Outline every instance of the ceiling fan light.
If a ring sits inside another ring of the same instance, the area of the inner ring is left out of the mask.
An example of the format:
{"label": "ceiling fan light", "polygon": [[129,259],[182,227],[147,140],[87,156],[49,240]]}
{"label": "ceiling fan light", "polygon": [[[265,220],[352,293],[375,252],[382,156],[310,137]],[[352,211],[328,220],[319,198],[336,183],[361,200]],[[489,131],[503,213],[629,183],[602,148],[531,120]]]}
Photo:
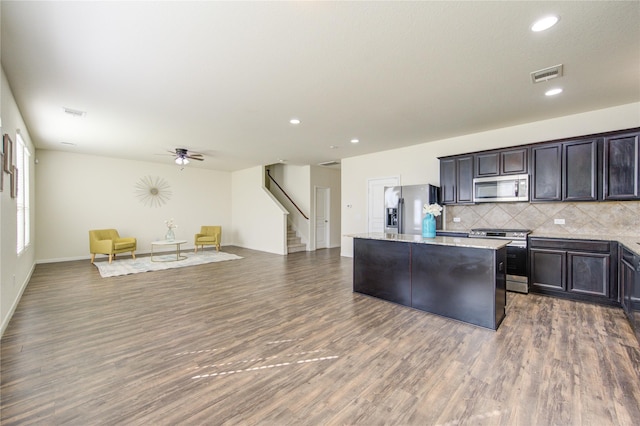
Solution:
{"label": "ceiling fan light", "polygon": [[177,157],[175,161],[177,163],[175,164],[181,165],[183,166],[188,164],[189,163],[188,159],[187,159],[183,157]]}

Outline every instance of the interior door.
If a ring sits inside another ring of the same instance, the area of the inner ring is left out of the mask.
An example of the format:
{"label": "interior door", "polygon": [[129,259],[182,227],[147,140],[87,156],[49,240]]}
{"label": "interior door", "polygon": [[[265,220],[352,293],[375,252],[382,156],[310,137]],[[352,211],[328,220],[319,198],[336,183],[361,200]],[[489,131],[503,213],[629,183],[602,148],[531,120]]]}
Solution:
{"label": "interior door", "polygon": [[330,224],[329,220],[330,214],[330,188],[316,187],[315,194],[315,219],[316,249],[327,248],[330,246]]}
{"label": "interior door", "polygon": [[395,186],[399,185],[400,177],[389,177],[385,178],[376,178],[368,180],[368,197],[367,201],[368,205],[368,211],[367,232],[384,232],[385,226],[385,211],[384,188],[387,186]]}

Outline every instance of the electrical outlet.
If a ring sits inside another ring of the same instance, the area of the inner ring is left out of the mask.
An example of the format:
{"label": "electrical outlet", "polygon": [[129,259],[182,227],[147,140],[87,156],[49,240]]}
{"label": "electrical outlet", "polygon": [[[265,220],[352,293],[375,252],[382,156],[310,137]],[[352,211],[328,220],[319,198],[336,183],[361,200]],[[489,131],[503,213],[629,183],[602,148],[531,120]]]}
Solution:
{"label": "electrical outlet", "polygon": [[562,219],[554,219],[554,224],[559,225],[564,225],[565,223],[565,219],[561,218]]}
{"label": "electrical outlet", "polygon": [[453,220],[453,222],[457,223],[461,222],[461,218],[459,217],[454,217]]}

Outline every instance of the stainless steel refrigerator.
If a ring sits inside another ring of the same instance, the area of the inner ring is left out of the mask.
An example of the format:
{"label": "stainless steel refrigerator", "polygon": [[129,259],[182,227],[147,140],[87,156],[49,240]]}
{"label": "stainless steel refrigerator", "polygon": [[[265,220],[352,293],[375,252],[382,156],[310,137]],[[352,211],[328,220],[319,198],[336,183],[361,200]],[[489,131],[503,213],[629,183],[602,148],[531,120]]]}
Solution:
{"label": "stainless steel refrigerator", "polygon": [[[395,234],[409,234],[422,235],[422,230],[423,208],[424,204],[440,203],[439,196],[440,188],[433,185],[408,185],[404,186],[385,187],[385,232]],[[436,228],[441,230],[442,216],[436,217]]]}

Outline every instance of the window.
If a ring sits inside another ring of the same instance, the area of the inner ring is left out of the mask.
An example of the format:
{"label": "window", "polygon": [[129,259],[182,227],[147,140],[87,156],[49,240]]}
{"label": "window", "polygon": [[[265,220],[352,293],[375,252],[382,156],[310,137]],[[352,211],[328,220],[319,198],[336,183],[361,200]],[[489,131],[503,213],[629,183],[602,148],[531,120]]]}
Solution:
{"label": "window", "polygon": [[16,159],[15,163],[17,171],[17,230],[17,253],[21,254],[30,244],[30,157],[31,155],[19,132],[16,136]]}

